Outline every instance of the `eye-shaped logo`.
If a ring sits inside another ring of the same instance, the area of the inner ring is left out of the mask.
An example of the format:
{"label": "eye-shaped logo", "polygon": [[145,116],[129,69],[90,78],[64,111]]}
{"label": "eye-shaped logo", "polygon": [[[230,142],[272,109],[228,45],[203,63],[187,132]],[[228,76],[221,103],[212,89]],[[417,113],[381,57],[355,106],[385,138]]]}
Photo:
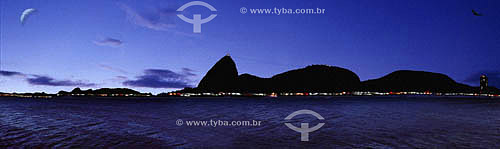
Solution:
{"label": "eye-shaped logo", "polygon": [[[285,125],[289,128],[293,130],[301,133],[301,141],[309,141],[309,132],[312,132],[317,130],[322,127],[325,123],[320,123],[315,126],[311,128],[309,128],[309,123],[301,123],[301,127],[299,128],[289,123],[285,123]],[[324,118],[319,114],[313,111],[309,110],[300,110],[292,113],[285,118],[285,120],[289,120],[298,115],[305,114],[313,115],[314,116],[318,119],[320,120],[324,120]]]}
{"label": "eye-shaped logo", "polygon": [[[193,24],[193,32],[196,33],[201,33],[201,24],[207,23],[208,22],[215,18],[217,16],[216,14],[212,14],[208,17],[203,19],[201,19],[201,14],[195,14],[193,15],[193,19],[188,18],[181,14],[177,14],[178,17],[184,21],[189,23]],[[182,5],[179,9],[178,7],[177,11],[180,12],[187,8],[191,6],[197,6],[195,5],[203,6],[207,8],[213,12],[215,12],[217,11],[214,7],[207,3],[200,1],[193,1]]]}

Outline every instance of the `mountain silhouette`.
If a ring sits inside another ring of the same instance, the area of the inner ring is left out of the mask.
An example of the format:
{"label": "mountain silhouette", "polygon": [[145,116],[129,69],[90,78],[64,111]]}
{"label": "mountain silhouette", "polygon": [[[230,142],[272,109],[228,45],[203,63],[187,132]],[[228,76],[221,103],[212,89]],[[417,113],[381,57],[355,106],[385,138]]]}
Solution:
{"label": "mountain silhouette", "polygon": [[200,91],[207,92],[221,92],[221,91],[225,92],[236,91],[237,83],[238,73],[235,62],[232,59],[229,55],[226,55],[215,64],[207,73],[202,79],[198,85],[197,89]]}
{"label": "mountain silhouette", "polygon": [[187,89],[184,91],[207,92],[214,92],[212,93],[223,92],[259,93],[282,92],[314,92],[353,91],[359,87],[360,83],[359,77],[353,72],[344,68],[321,65],[313,65],[300,69],[293,70],[278,74],[270,78],[262,78],[249,74],[243,74],[238,76],[236,65],[230,56],[224,56],[210,69],[200,82],[197,88],[193,89]]}
{"label": "mountain silhouette", "polygon": [[[313,65],[298,69],[292,70],[272,76],[271,78],[263,78],[249,74],[242,74],[238,76],[238,72],[234,60],[229,56],[224,56],[210,69],[200,82],[196,88],[188,88],[176,92],[209,92],[213,93],[226,92],[253,93],[268,93],[277,92],[281,93],[285,92],[298,93],[303,92],[346,92],[361,91],[384,92],[423,92],[446,93],[479,93],[478,87],[474,87],[456,82],[448,76],[443,74],[423,71],[401,70],[393,72],[380,78],[361,82],[359,77],[353,72],[347,69],[338,67],[323,65]],[[493,87],[489,87],[485,90],[489,93],[500,93],[498,89]]]}

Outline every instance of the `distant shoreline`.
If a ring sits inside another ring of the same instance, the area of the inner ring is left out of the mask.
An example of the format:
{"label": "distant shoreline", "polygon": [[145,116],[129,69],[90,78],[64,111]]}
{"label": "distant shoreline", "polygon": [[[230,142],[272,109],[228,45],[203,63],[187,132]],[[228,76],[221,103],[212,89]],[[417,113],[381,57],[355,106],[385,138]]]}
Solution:
{"label": "distant shoreline", "polygon": [[378,99],[382,98],[387,99],[395,99],[393,98],[402,99],[500,99],[500,96],[448,96],[426,95],[378,95],[374,96],[360,95],[343,95],[341,96],[280,96],[276,97],[264,96],[193,96],[189,97],[179,96],[148,96],[150,97],[144,96],[130,96],[110,97],[88,96],[65,96],[43,97],[28,97],[6,96],[0,96],[0,99],[8,98],[27,99],[70,99],[68,100],[75,99],[88,99],[119,100],[137,99],[146,100],[152,100],[175,99],[235,99],[239,100],[239,99],[243,100],[248,99],[261,99],[270,100],[300,98],[309,98],[306,100],[325,99],[331,99],[354,98],[360,98],[364,99],[369,98]]}

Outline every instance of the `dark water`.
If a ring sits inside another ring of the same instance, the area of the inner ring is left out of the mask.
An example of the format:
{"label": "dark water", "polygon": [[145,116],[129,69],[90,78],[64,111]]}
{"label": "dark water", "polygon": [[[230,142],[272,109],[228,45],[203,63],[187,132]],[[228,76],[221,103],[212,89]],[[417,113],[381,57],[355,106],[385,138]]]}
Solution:
{"label": "dark water", "polygon": [[[125,99],[121,100],[73,98],[63,99],[34,99],[0,98],[0,147],[101,147],[238,147],[251,148],[258,147],[359,148],[500,148],[500,100],[456,99],[422,98],[349,98],[316,98],[309,100],[302,98],[264,98],[257,99],[241,98],[235,100],[230,98],[188,99]],[[257,120],[262,121],[261,126],[225,126],[211,127],[176,125],[178,118],[184,121],[195,120]],[[309,122],[311,127],[320,122],[326,123],[322,128],[309,134],[309,142],[300,142],[300,133],[294,131],[285,126],[283,122],[289,122],[299,127],[301,122]],[[320,121],[309,115],[298,116],[291,120],[283,120],[288,114],[300,109],[309,109],[321,114],[326,120]]]}

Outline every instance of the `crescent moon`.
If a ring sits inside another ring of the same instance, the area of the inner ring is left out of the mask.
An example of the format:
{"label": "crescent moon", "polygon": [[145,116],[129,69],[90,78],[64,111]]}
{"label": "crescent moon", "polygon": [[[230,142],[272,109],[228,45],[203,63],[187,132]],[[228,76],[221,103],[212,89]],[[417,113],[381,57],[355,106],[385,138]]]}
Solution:
{"label": "crescent moon", "polygon": [[34,9],[35,8],[27,8],[29,9],[25,9],[22,14],[20,18],[20,21],[23,26],[25,22],[29,15],[38,10]]}

